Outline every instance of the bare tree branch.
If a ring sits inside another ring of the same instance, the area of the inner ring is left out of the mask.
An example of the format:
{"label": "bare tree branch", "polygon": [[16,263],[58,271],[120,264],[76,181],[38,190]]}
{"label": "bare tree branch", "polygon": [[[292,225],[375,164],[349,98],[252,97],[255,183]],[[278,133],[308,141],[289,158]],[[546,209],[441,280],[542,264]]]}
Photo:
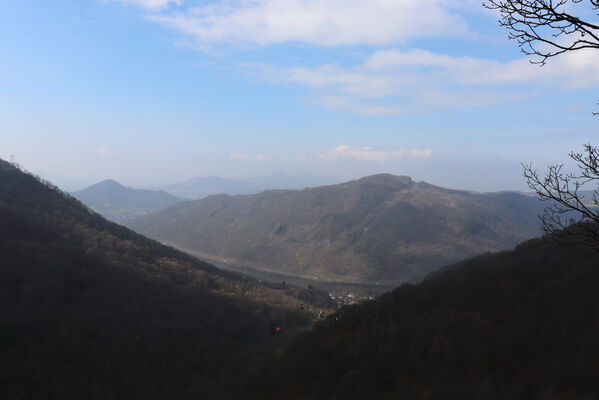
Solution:
{"label": "bare tree branch", "polygon": [[[541,177],[531,164],[523,164],[525,177],[529,187],[537,193],[541,200],[550,202],[541,217],[543,231],[547,233],[548,238],[558,239],[562,244],[568,243],[578,247],[582,246],[593,252],[599,251],[599,149],[587,143],[582,153],[571,152],[570,156],[577,164],[579,174],[563,173],[563,165],[549,165],[546,175]],[[499,24],[508,30],[508,37],[517,42],[523,53],[531,56],[531,63],[544,65],[548,59],[569,52],[585,49],[599,49],[599,23],[574,14],[575,11],[585,7],[593,13],[599,15],[599,0],[483,0],[483,7],[500,12],[501,18]],[[590,186],[595,188],[592,194],[585,197],[582,192]]]}
{"label": "bare tree branch", "polygon": [[[548,234],[548,238],[558,240],[563,244],[569,244],[583,249],[590,252],[599,252],[599,148],[586,143],[583,153],[570,152],[570,157],[578,164],[579,174],[563,173],[563,164],[549,166],[546,175],[541,177],[536,169],[530,164],[523,165],[524,169],[524,175],[530,188],[535,191],[541,200],[550,202],[541,217],[543,231]],[[595,188],[585,196],[582,191],[590,186]],[[568,240],[564,241],[565,236]]]}
{"label": "bare tree branch", "polygon": [[569,12],[567,7],[575,4],[588,3],[592,10],[599,11],[599,0],[488,0],[483,2],[483,6],[489,9],[499,11],[501,16],[500,25],[508,30],[510,39],[516,40],[523,53],[532,56],[531,62],[544,65],[547,59],[567,52],[590,48],[599,49],[599,24],[584,19]]}

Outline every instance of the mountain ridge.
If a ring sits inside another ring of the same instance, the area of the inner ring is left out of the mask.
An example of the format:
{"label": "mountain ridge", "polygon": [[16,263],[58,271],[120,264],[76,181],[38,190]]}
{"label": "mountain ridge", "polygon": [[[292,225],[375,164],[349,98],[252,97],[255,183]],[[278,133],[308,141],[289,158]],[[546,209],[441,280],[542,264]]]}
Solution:
{"label": "mountain ridge", "polygon": [[272,190],[257,194],[232,196],[220,195],[174,205],[158,212],[129,221],[127,225],[148,236],[192,250],[256,266],[323,279],[400,282],[420,279],[436,268],[486,251],[495,251],[511,247],[524,240],[541,234],[536,214],[542,210],[542,203],[536,199],[516,194],[475,194],[414,181],[410,177],[387,174],[378,174],[343,183],[299,190]]}

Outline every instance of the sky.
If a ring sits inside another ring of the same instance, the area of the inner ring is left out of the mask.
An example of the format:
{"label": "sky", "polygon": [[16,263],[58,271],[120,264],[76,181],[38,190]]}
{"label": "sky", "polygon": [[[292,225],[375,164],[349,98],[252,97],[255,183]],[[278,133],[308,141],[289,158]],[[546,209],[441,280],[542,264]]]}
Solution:
{"label": "sky", "polygon": [[580,151],[584,143],[599,144],[599,117],[593,117],[599,95],[599,53],[584,50],[555,58],[542,67],[530,63],[498,23],[498,15],[482,7],[479,0],[18,0],[1,0],[0,23],[0,159],[14,159],[26,169],[53,181],[66,190],[77,190],[108,177],[133,187],[155,188],[199,176],[246,177],[276,173],[308,173],[349,179],[382,172],[405,175],[445,187],[481,191],[526,190],[521,162],[540,167],[567,161],[569,151]]}

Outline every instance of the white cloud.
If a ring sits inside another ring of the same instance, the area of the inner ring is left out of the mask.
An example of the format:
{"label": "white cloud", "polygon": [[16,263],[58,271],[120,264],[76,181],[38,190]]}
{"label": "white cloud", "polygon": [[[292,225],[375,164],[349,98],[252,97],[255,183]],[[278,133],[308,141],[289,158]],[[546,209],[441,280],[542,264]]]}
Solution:
{"label": "white cloud", "polygon": [[100,157],[104,157],[109,151],[109,148],[107,147],[100,147],[96,149],[98,150],[97,151],[100,156]]}
{"label": "white cloud", "polygon": [[387,71],[400,70],[405,71],[411,68],[428,68],[427,73],[432,72],[436,77],[449,79],[453,82],[466,85],[487,84],[503,84],[527,82],[549,83],[554,85],[554,78],[559,77],[563,78],[560,83],[565,84],[564,79],[569,83],[576,82],[581,78],[580,74],[584,74],[584,83],[589,86],[595,86],[599,84],[599,76],[593,72],[599,68],[599,56],[595,50],[582,51],[565,54],[554,59],[551,63],[541,67],[535,64],[531,64],[527,58],[523,58],[504,63],[489,59],[466,57],[455,57],[433,53],[425,50],[413,50],[405,52],[396,49],[376,51],[364,63],[365,70],[376,71]]}
{"label": "white cloud", "polygon": [[232,153],[233,154],[229,154],[228,158],[231,160],[244,161],[249,161],[254,160],[252,161],[262,162],[266,160],[266,157],[262,154],[256,154],[252,156],[248,154]]}
{"label": "white cloud", "polygon": [[410,155],[413,157],[419,158],[423,158],[430,157],[432,154],[432,150],[430,149],[414,149],[410,150]]}
{"label": "white cloud", "polygon": [[251,157],[247,154],[243,154],[231,153],[233,154],[229,154],[229,159],[233,160],[237,160],[244,161],[248,160]]}
{"label": "white cloud", "polygon": [[353,148],[347,145],[341,145],[329,151],[317,154],[315,158],[324,160],[353,159],[361,161],[380,162],[384,162],[404,158],[427,158],[433,155],[432,149],[403,149],[387,151],[379,150],[375,150],[369,146],[361,148]]}
{"label": "white cloud", "polygon": [[404,42],[415,38],[464,35],[468,32],[467,23],[452,9],[469,4],[472,0],[229,0],[198,7],[192,7],[180,12],[150,16],[149,18],[165,26],[192,37],[201,45],[208,45],[225,43],[234,45],[247,44],[262,46],[287,42],[295,42],[323,46],[354,45],[358,44],[377,45],[387,45]]}
{"label": "white cloud", "polygon": [[[367,45],[378,49],[354,66],[331,64],[307,67],[254,64],[249,66],[270,82],[299,85],[314,89],[308,100],[325,108],[369,115],[411,114],[489,106],[545,93],[549,90],[599,87],[599,53],[593,50],[574,52],[557,57],[544,67],[533,65],[525,58],[502,62],[493,59],[441,54],[422,49],[400,50],[396,48],[380,49],[385,46],[407,46],[412,39],[461,37],[467,40],[481,40],[470,29],[465,17],[474,11],[485,17],[492,15],[475,0],[232,0],[192,2],[180,0],[114,0],[155,10],[147,18],[184,35],[199,49],[208,50],[252,47],[294,43],[321,47]],[[181,6],[174,9],[168,7],[173,4]]]}
{"label": "white cloud", "polygon": [[171,3],[175,5],[179,5],[183,4],[183,0],[111,0],[113,1],[122,3],[126,5],[131,5],[141,7],[150,10],[156,11],[165,9],[169,7]]}
{"label": "white cloud", "polygon": [[593,50],[566,54],[556,58],[543,67],[532,64],[524,58],[502,63],[495,60],[469,57],[455,57],[423,50],[404,51],[392,49],[373,52],[362,64],[352,67],[346,67],[330,64],[309,68],[290,67],[290,68],[251,64],[265,79],[274,82],[302,85],[317,90],[313,101],[329,109],[339,109],[359,114],[376,115],[419,113],[447,109],[459,109],[492,105],[541,93],[544,88],[556,89],[589,88],[599,87],[599,54]]}

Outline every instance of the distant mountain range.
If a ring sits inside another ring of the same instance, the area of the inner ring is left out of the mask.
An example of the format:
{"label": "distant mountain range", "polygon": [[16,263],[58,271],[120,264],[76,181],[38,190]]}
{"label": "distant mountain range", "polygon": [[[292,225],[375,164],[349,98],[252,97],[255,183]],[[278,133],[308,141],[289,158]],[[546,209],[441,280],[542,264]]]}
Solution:
{"label": "distant mountain range", "polygon": [[72,193],[73,196],[95,211],[112,220],[121,223],[127,219],[157,211],[182,200],[163,191],[156,191],[126,187],[113,180],[104,180],[85,189]]}
{"label": "distant mountain range", "polygon": [[210,195],[223,194],[233,195],[258,193],[266,190],[279,189],[298,189],[342,182],[340,178],[318,176],[308,173],[289,174],[281,173],[275,173],[270,175],[257,177],[230,179],[216,177],[199,177],[191,179],[181,183],[164,186],[164,190],[176,196],[188,199],[200,199]]}
{"label": "distant mountain range", "polygon": [[477,194],[438,187],[406,177],[381,174],[341,184],[298,190],[274,190],[252,195],[229,196],[225,195],[211,196],[202,200],[179,203],[157,212],[127,222],[130,227],[145,235],[209,257],[249,267],[317,279],[363,282],[401,282],[418,280],[442,266],[481,253],[509,248],[526,239],[540,235],[540,224],[537,217],[545,205],[535,198],[515,193]]}

